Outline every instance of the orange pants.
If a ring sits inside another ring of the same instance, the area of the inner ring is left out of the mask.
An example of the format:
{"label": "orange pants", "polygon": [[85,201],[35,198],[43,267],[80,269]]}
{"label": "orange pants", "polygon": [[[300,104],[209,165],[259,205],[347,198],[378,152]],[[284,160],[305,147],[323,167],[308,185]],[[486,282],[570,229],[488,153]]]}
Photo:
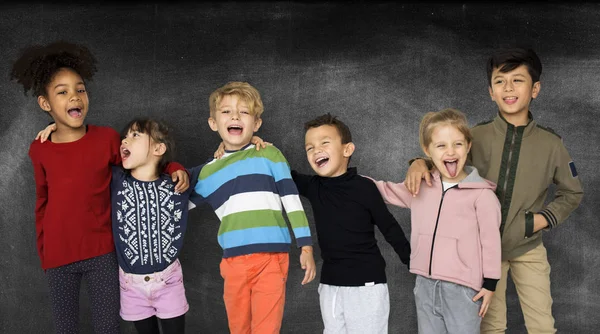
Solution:
{"label": "orange pants", "polygon": [[224,281],[224,301],[228,318],[229,329],[232,334],[275,334],[280,332],[284,309],[286,286],[289,264],[289,253],[256,253],[228,258],[223,258],[220,264],[220,271]]}

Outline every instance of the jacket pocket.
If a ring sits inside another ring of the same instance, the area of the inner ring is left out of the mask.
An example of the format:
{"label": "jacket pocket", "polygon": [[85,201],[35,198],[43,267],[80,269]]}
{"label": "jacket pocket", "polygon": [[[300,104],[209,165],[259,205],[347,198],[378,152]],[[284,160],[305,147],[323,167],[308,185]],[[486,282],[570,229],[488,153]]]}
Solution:
{"label": "jacket pocket", "polygon": [[534,222],[533,213],[527,210],[526,212],[525,210],[525,233],[524,237],[527,238],[531,237],[533,234],[534,226]]}
{"label": "jacket pocket", "polygon": [[432,259],[433,263],[432,270],[432,274],[436,274],[447,277],[467,280],[470,278],[471,269],[462,259],[458,251],[458,239],[453,238],[438,236],[435,241],[434,251]]}
{"label": "jacket pocket", "polygon": [[425,273],[429,271],[429,263],[430,259],[429,256],[431,248],[432,236],[418,234],[416,245],[411,245],[410,270],[416,270]]}

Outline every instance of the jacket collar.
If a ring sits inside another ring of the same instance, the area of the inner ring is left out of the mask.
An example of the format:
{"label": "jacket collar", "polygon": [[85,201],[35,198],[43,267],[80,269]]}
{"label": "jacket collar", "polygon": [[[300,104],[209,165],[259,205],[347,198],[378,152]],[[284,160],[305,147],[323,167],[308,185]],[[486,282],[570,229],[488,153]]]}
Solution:
{"label": "jacket collar", "polygon": [[536,122],[534,121],[532,113],[528,111],[528,124],[521,126],[515,126],[510,124],[499,112],[493,121],[494,127],[500,131],[501,133],[506,134],[509,128],[513,130],[518,129],[522,129],[523,137],[530,135],[536,126]]}

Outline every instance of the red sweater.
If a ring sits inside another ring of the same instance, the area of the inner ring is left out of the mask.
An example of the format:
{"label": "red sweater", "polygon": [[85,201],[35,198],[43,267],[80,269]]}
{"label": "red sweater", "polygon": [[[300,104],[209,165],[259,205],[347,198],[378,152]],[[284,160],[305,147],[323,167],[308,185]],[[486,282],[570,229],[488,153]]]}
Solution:
{"label": "red sweater", "polygon": [[[37,247],[43,270],[53,268],[102,255],[114,251],[111,216],[110,185],[112,174],[111,165],[121,165],[120,148],[121,140],[119,135],[113,128],[87,125],[87,133],[77,141],[66,143],[53,143],[49,140],[43,143],[35,139],[30,146],[29,155],[33,163],[36,188],[36,203],[35,207],[36,223]],[[184,169],[180,164],[171,163],[165,171],[170,174],[177,170]]]}
{"label": "red sweater", "polygon": [[37,246],[43,269],[52,268],[106,254],[114,250],[111,226],[111,208],[110,195],[111,165],[121,164],[120,150],[120,136],[113,128],[88,125],[86,134],[79,140],[67,143],[54,143],[49,140],[43,143],[35,139],[30,146],[29,155],[33,163],[36,188],[36,203],[35,207]]}

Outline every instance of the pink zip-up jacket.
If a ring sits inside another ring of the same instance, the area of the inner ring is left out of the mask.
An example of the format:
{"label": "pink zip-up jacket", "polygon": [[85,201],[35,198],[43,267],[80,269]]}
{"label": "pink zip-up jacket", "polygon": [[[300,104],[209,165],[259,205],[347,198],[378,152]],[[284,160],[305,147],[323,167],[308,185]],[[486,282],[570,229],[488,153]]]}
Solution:
{"label": "pink zip-up jacket", "polygon": [[501,278],[501,238],[499,229],[501,221],[500,204],[494,192],[496,184],[479,176],[476,167],[464,166],[468,176],[455,186],[443,191],[439,172],[435,171],[432,176],[432,187],[423,184],[417,197],[413,197],[404,184],[374,180],[382,196],[387,203],[411,209],[411,241],[410,272],[427,278],[443,280],[470,287],[478,291],[483,287],[494,292],[497,280]]}

